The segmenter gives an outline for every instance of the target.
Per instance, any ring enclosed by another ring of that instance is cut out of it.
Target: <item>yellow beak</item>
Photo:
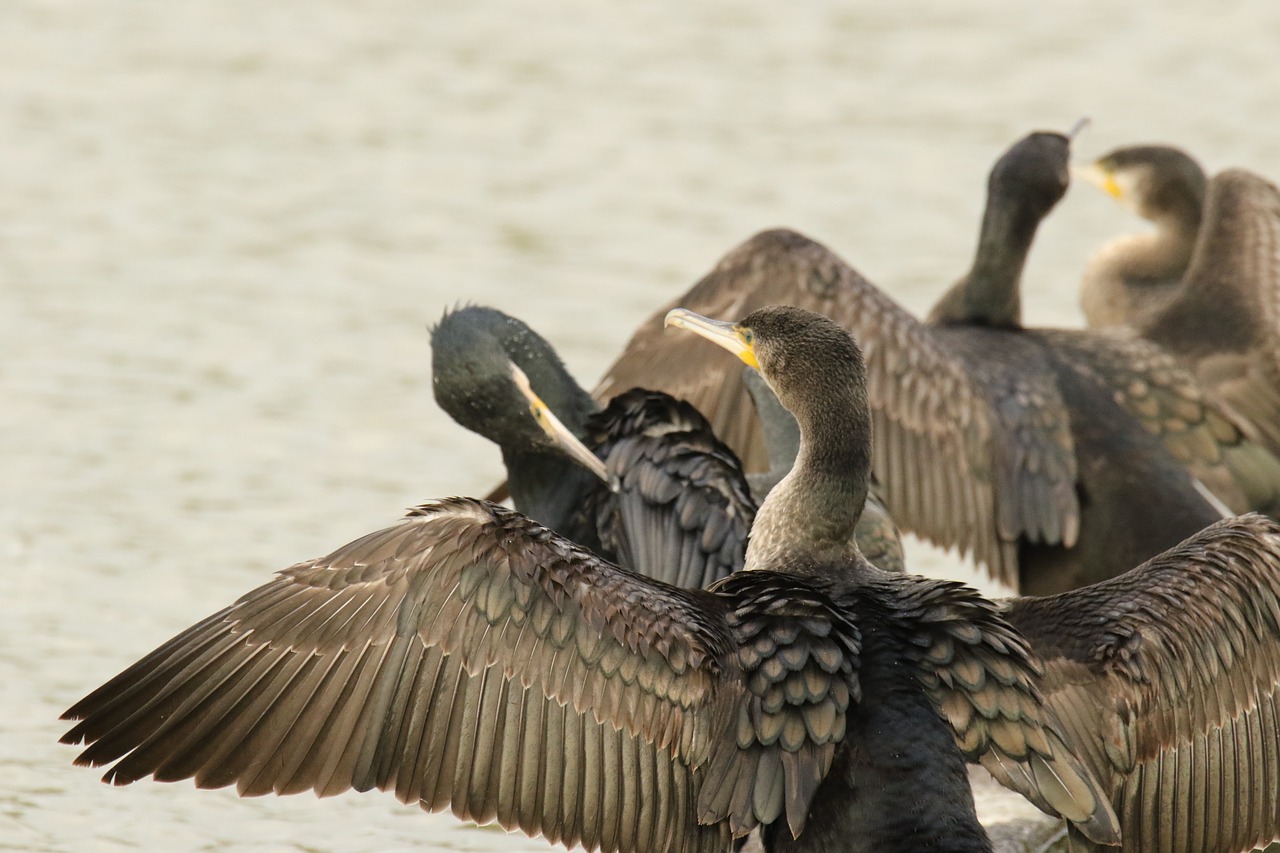
[[[554,414],[532,389],[526,374],[512,362],[510,366],[513,380],[529,404],[531,414],[543,431],[573,459],[604,482],[609,483],[607,470],[603,462],[582,443]]]
[[[1097,162],[1074,171],[1079,178],[1098,187],[1116,200],[1124,200],[1124,190],[1116,180],[1114,174]]]
[[[749,331],[732,322],[713,320],[683,308],[676,308],[668,312],[663,325],[684,328],[718,345],[734,354],[746,364],[758,370],[760,366],[755,353]]]

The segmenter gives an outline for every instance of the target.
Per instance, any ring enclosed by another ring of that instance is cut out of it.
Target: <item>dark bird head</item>
[[[960,324],[983,325],[1001,328],[1017,328],[1021,326],[1020,293],[1021,275],[1038,226],[1065,194],[1070,182],[1069,162],[1072,137],[1084,124],[1083,120],[1068,134],[1043,131],[1030,133],[1012,146],[996,161],[988,176],[987,199],[972,267],[942,298],[929,314],[929,321],[935,324]]]
[[[550,344],[524,323],[490,307],[468,306],[447,313],[431,331],[434,397],[439,405],[460,425],[497,443],[505,453],[551,450],[555,445],[530,414],[530,405],[516,382],[512,366],[522,371],[532,392],[560,417],[569,430],[580,435],[587,416],[596,408],[590,396],[572,378]]]
[[[1038,131],[1029,134],[1016,143],[999,158],[992,168],[988,178],[988,196],[1005,199],[1025,216],[1032,219],[1037,225],[1064,196],[1070,184],[1069,166],[1071,139],[1068,135],[1056,132]]]
[[[1171,217],[1198,229],[1206,193],[1207,178],[1199,163],[1180,149],[1164,145],[1143,145],[1116,148],[1079,172],[1083,179],[1098,186],[1127,209],[1153,222],[1158,222]]]

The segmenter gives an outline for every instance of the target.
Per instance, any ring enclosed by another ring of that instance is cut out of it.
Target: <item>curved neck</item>
[[[976,324],[1015,329],[1021,325],[1020,286],[1022,272],[1041,217],[1015,202],[1003,202],[996,197],[989,200],[982,222],[977,249],[970,271],[942,297],[928,317],[931,322],[939,324]]]
[[[1182,276],[1191,260],[1197,234],[1196,225],[1175,217],[1168,217],[1156,222],[1155,232],[1129,235],[1114,241],[1114,258],[1119,272],[1129,283],[1139,283],[1149,281],[1160,283],[1172,283]]]
[[[575,516],[589,490],[598,483],[592,474],[559,452],[526,452],[503,450],[503,458],[508,474],[508,487],[514,507],[523,514],[563,535],[576,540],[580,531],[575,529]],[[592,548],[592,542],[578,542]]]
[[[746,569],[785,569],[788,563],[799,560],[807,564],[821,564],[836,560],[846,560],[859,554],[853,536],[867,495],[871,457],[871,424],[864,390],[850,385],[833,389],[809,406],[797,407],[795,413],[800,429],[800,445],[793,468],[764,499],[754,522],[745,560]]]

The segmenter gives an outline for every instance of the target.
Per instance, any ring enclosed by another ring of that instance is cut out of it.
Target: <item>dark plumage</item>
[[[705,587],[743,566],[749,532],[758,508],[736,456],[715,437],[708,422],[690,405],[661,392],[633,389],[618,396],[587,421],[582,452],[604,461],[600,473],[605,477],[585,496],[582,511],[596,526],[603,541],[623,565],[682,586]],[[667,576],[673,566],[679,569],[673,578]]]
[[[856,334],[868,351],[869,393],[876,429],[874,469],[887,507],[899,525],[937,543],[970,552],[999,578],[1025,592],[1049,593],[1116,575],[1222,517],[1193,477],[1234,511],[1280,507],[1280,460],[1246,437],[1247,425],[1211,401],[1171,354],[1146,341],[1096,333],[1022,328],[1018,294],[1022,269],[1036,226],[1066,190],[1069,143],[1063,135],[1037,132],[1016,144],[995,164],[988,182],[988,203],[972,268],[940,302],[928,323],[920,323],[826,248],[792,231],[765,231],[734,250],[677,302],[714,317],[783,302],[826,314]],[[699,408],[731,447],[751,453],[760,440],[737,367],[709,362],[680,340],[661,334],[660,312],[641,327],[595,393],[606,395],[644,375],[652,386],[683,397]],[[762,455],[748,464],[764,468]]]
[[[724,851],[730,837],[760,826],[770,850],[958,851],[991,849],[974,815],[962,759],[979,760],[1098,840],[1115,839],[1115,819],[1092,778],[1066,749],[1053,714],[1040,705],[1035,662],[993,605],[959,584],[885,573],[868,564],[850,543],[868,476],[870,428],[862,360],[850,337],[828,322],[786,309],[757,312],[735,328],[753,333],[762,371],[800,423],[803,439],[795,467],[762,504],[748,555],[749,567],[705,591],[678,588],[611,565],[515,512],[459,497],[422,506],[397,525],[369,534],[319,560],[301,563],[169,641],[71,708],[65,717],[80,720],[63,741],[88,744],[80,764],[112,764],[107,780],[194,778],[203,787],[236,784],[242,793],[386,789],[410,803],[607,850]]]
[[[1077,591],[1051,597],[1014,599],[1004,603],[1003,615],[1024,635],[1044,664],[1044,696],[1065,727],[1068,742],[1102,783],[1119,818],[1126,851],[1160,851],[1164,853],[1230,853],[1253,849],[1280,837],[1280,637],[1280,525],[1256,514],[1222,521],[1128,573]],[[1076,837],[1074,850],[1100,849]]]
[[[1182,152],[1158,145],[1117,150],[1095,164],[1104,186],[1157,225],[1154,234],[1127,235],[1107,245],[1090,261],[1082,285],[1082,301],[1091,325],[1122,324],[1174,355],[1212,392],[1236,413],[1273,454],[1280,454],[1280,189],[1260,176],[1241,169],[1227,169],[1207,181],[1199,166]],[[1106,302],[1113,311],[1090,310],[1096,302]],[[1096,294],[1121,294],[1108,300]]]
[[[433,387],[438,404],[462,425],[499,443],[508,472],[508,487],[517,510],[613,561],[678,586],[704,587],[740,567],[755,506],[735,457],[722,447],[696,409],[662,394],[657,401],[638,392],[622,396],[605,414],[571,376],[549,343],[524,323],[495,309],[473,306],[446,313],[432,331]],[[627,481],[644,488],[630,489],[625,510],[637,524],[629,531],[620,523],[610,489],[569,455],[554,430],[543,429],[537,419],[551,417],[567,436],[608,433],[611,446],[623,443],[627,463],[638,466]],[[721,510],[713,515],[720,523],[716,530],[704,530],[701,520],[711,516],[704,503],[714,501]],[[706,451],[686,465],[691,447]],[[538,405],[531,417],[530,395]]]

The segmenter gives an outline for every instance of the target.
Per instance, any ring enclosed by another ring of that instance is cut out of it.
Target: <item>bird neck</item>
[[[853,536],[866,499],[871,459],[870,424],[863,391],[860,412],[855,401],[843,401],[835,394],[795,412],[801,435],[796,461],[788,474],[771,490],[760,507],[749,538],[745,564],[747,568],[785,570],[789,563],[823,564],[834,560],[845,561],[860,556]]]
[[[1197,223],[1189,223],[1180,217],[1168,216],[1155,221],[1156,231],[1130,235],[1114,240],[1113,258],[1122,277],[1132,283],[1148,281],[1158,284],[1170,284],[1181,278],[1191,260],[1197,233]]]
[[[942,297],[928,317],[934,324],[975,324],[1003,328],[1021,327],[1020,287],[1023,269],[1041,217],[1021,204],[991,199],[984,214],[978,244],[970,271]]]
[[[508,486],[513,505],[517,510],[540,524],[566,536],[574,537],[575,514],[580,510],[584,497],[597,482],[592,474],[560,453],[521,452],[504,449],[503,456],[508,475]]]
[[[791,470],[799,454],[800,440],[800,430],[794,415],[783,406],[771,389],[759,379],[746,382],[754,403],[766,450],[769,460],[769,472],[777,482]]]

